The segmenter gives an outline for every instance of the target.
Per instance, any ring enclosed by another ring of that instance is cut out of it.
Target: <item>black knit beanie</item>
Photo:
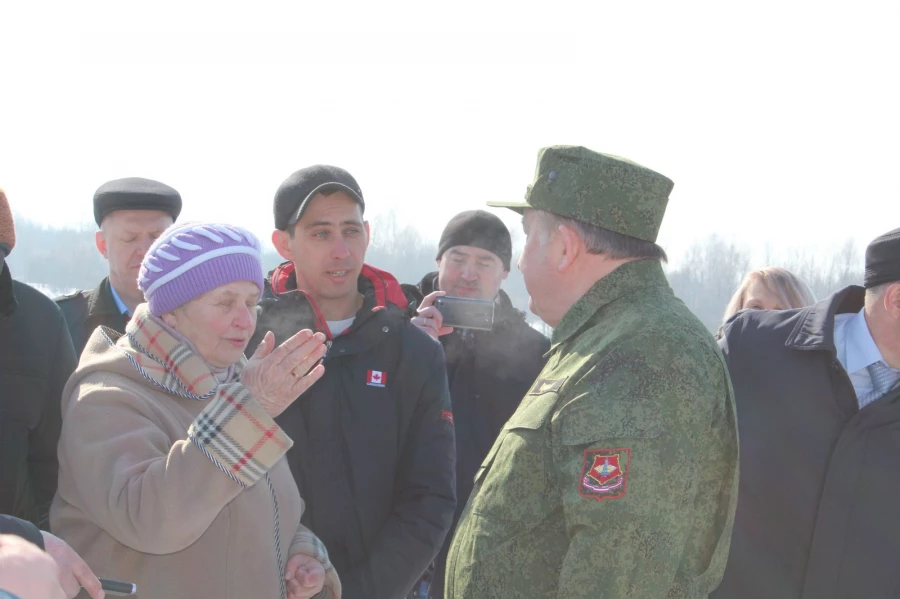
[[[869,244],[866,250],[864,282],[864,287],[868,289],[886,283],[900,282],[900,228],[893,230],[878,237]]]
[[[440,239],[437,257],[438,261],[448,249],[457,246],[468,246],[480,248],[494,253],[502,262],[505,269],[509,272],[512,252],[510,232],[502,221],[495,215],[482,210],[473,210],[460,213],[451,219],[445,228]]]

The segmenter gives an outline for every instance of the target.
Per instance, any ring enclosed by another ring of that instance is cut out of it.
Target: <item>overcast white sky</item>
[[[872,237],[900,225],[898,203],[900,10],[896,2],[531,2],[509,2],[58,2],[4,2],[0,11],[0,181],[17,213],[56,226],[92,223],[92,192],[106,180],[128,176],[156,178],[177,188],[185,200],[184,218],[214,218],[246,225],[267,240],[272,229],[271,202],[276,187],[294,170],[319,161],[343,166],[358,178],[371,216],[391,209],[435,240],[451,215],[493,199],[520,199],[532,177],[537,149],[548,144],[577,144],[630,158],[676,181],[660,240],[676,259],[692,241],[716,232],[745,244],[831,248],[851,236],[863,247]],[[513,213],[501,215],[517,227]]]

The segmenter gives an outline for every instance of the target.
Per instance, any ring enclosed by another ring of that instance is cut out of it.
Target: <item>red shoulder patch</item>
[[[614,449],[604,449],[584,450],[584,460],[579,482],[579,493],[581,497],[599,500],[622,498],[626,492],[631,452],[631,448],[618,448]]]
[[[452,426],[454,423],[454,419],[453,414],[451,411],[447,410],[442,410],[440,415],[441,419],[446,421],[450,423]]]

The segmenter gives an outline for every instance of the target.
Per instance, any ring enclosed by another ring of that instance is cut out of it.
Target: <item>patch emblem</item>
[[[561,379],[538,379],[533,386],[527,395],[532,396],[536,396],[558,391],[559,389],[568,377],[565,377]]]
[[[385,387],[386,383],[386,379],[387,373],[380,371],[369,370],[367,373],[367,385],[370,386],[381,387],[381,388]]]
[[[454,424],[454,420],[452,411],[447,410],[442,410],[441,413],[440,418],[448,422],[452,425]]]
[[[587,450],[584,453],[584,461],[579,484],[579,493],[582,497],[595,499],[599,501],[624,497],[626,491],[631,449],[627,448],[613,449]]]

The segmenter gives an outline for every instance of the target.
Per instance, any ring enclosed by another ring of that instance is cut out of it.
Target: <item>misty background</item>
[[[727,303],[747,271],[764,266],[781,266],[795,273],[809,284],[817,298],[821,299],[845,286],[862,282],[865,250],[852,238],[822,247],[809,245],[793,246],[788,243],[777,246],[767,244],[752,246],[714,234],[696,239],[681,253],[669,256],[670,262],[665,268],[670,284],[675,292],[712,333],[719,327]],[[17,245],[7,260],[14,278],[34,285],[52,297],[80,289],[93,289],[107,273],[107,264],[94,245],[94,228],[51,228],[16,215]],[[402,283],[417,283],[426,273],[436,270],[435,257],[437,244],[412,225],[404,224],[393,210],[376,215],[371,221],[372,237],[365,261],[391,273]],[[527,306],[528,295],[522,277],[515,264],[524,242],[524,235],[519,228],[511,228],[514,250],[514,261],[509,277],[502,285],[516,307],[525,311],[534,326],[549,335],[550,329],[529,312]],[[264,267],[267,272],[284,260],[264,239]]]
[[[132,175],[154,179],[176,188],[185,200],[181,220],[213,219],[242,225],[264,240],[267,268],[281,261],[268,241],[272,226],[271,199],[280,182],[296,169],[313,164],[336,164],[352,173],[364,191],[373,237],[367,260],[411,284],[433,269],[438,235],[451,216],[493,200],[520,200],[532,179],[538,148],[556,144],[580,145],[633,160],[675,181],[658,240],[671,259],[666,269],[673,289],[711,330],[717,329],[728,298],[748,269],[781,265],[807,280],[819,299],[862,278],[864,248],[872,238],[898,226],[896,166],[900,160],[900,88],[892,77],[900,51],[900,3],[869,0],[846,3],[762,0],[750,4],[701,1],[590,2],[583,0],[458,1],[448,5],[407,0],[318,2],[205,0],[135,3],[100,0],[77,2],[0,2],[0,73],[0,181],[15,211],[21,239],[10,260],[15,276],[54,294],[95,286],[107,270],[94,245],[90,197],[102,182]],[[527,297],[520,273],[514,268],[504,286],[518,308],[526,309]],[[501,209],[518,254],[524,239],[517,214]]]

